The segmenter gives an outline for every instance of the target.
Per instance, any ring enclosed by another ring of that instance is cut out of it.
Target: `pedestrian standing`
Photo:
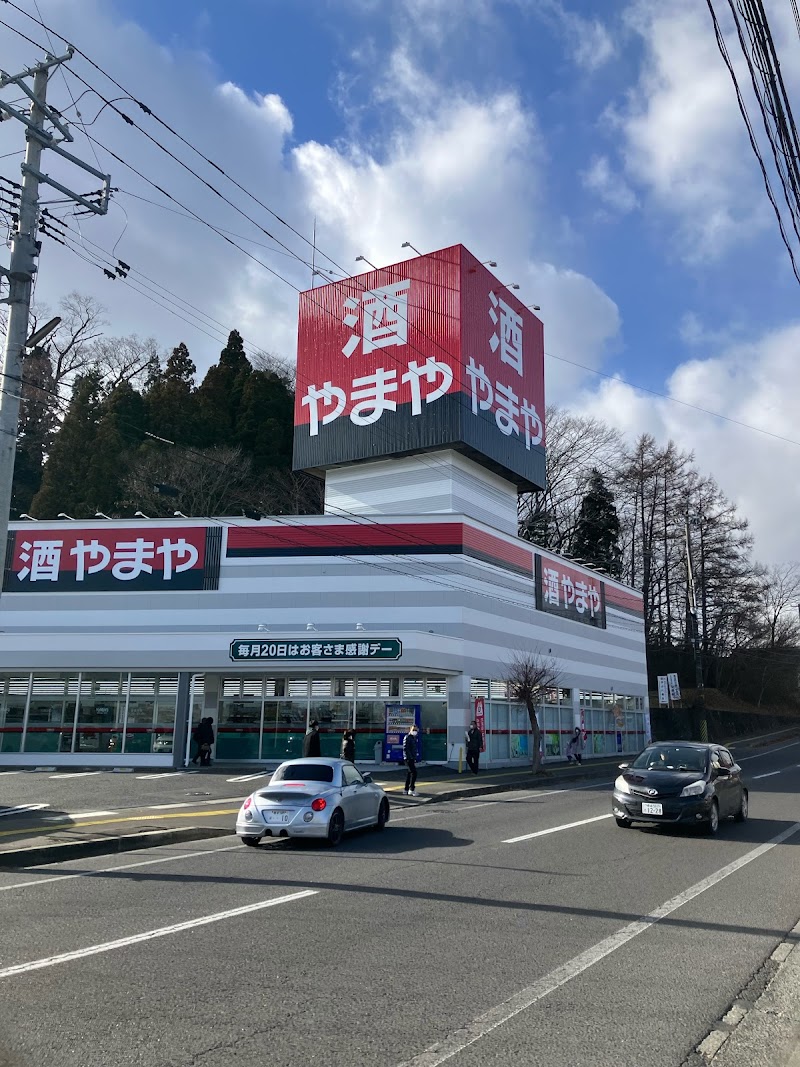
[[[405,795],[416,796],[416,791],[418,744],[418,729],[416,725],[412,724],[403,741],[403,755],[405,764],[407,768],[407,774],[404,792]]]
[[[195,756],[192,761],[194,763],[200,762],[200,766],[210,766],[211,762],[211,752],[215,737],[213,727],[213,717],[209,716],[203,718],[198,725],[195,731],[195,739],[197,743],[197,751]]]
[[[479,770],[479,762],[480,756],[484,743],[483,735],[475,720],[473,720],[466,734],[466,758],[467,764],[473,774],[477,775]]]
[[[344,730],[343,735],[341,749],[341,758],[348,761],[355,763],[355,736],[353,730]]]
[[[577,764],[581,765],[584,746],[584,741],[583,734],[580,728],[576,727],[568,745],[566,753],[568,762],[571,763],[574,757]]]
[[[321,740],[319,732],[319,722],[314,718],[310,723],[309,728],[304,738],[303,745],[303,756],[307,758],[321,757]]]

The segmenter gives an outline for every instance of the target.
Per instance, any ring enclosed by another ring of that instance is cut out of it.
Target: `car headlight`
[[[624,776],[619,776],[614,783],[614,789],[622,793],[629,794],[631,793],[631,789]]]
[[[699,780],[684,787],[680,795],[682,797],[698,796],[703,794],[706,788],[706,784],[704,780]]]

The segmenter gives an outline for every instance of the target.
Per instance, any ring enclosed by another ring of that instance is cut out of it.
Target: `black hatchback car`
[[[618,827],[629,828],[633,823],[701,825],[711,834],[717,834],[721,820],[731,816],[742,823],[748,817],[748,789],[742,779],[741,769],[727,749],[719,745],[678,741],[655,743],[647,747],[629,764],[620,764],[621,774],[614,783],[612,810]]]

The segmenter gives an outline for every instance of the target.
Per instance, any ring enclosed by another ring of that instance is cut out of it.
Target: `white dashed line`
[[[137,779],[141,780],[158,779],[183,775],[183,771],[174,771],[172,772],[163,772],[148,774],[136,775]]]
[[[73,772],[59,773],[50,775],[50,780],[63,779],[67,779],[82,778],[88,776],[92,776],[101,774],[101,771],[86,771],[82,772]]]
[[[766,773],[758,775],[753,776],[753,780],[765,778],[777,775],[783,772],[781,770],[777,770],[775,771]]]
[[[8,978],[114,950],[127,947],[158,938],[187,931],[199,927],[306,898],[318,894],[319,890],[305,890],[221,912],[215,913],[119,939],[90,946],[70,952],[8,967],[0,971],[0,979]]]
[[[63,813],[55,815],[44,816],[44,821],[53,822],[95,817],[116,815],[120,813],[116,811],[87,811],[89,812],[69,813]]]
[[[33,803],[10,807],[0,808],[0,817],[12,815],[17,815],[42,810],[50,806],[49,804],[41,803]]]
[[[585,825],[614,817],[610,812],[606,814],[538,831],[509,839],[505,839],[502,843],[517,843],[548,835],[565,830]]]
[[[227,783],[241,782],[253,780],[264,777],[269,776],[272,772],[259,772],[259,773],[243,775],[226,779]]]

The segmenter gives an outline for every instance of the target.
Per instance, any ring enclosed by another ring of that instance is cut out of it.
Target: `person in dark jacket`
[[[350,762],[355,763],[355,736],[353,730],[344,730],[343,735],[341,749],[341,758]]]
[[[416,796],[416,791],[418,743],[418,727],[413,723],[403,741],[403,753],[404,759],[407,769],[407,774],[404,792],[405,795]]]
[[[466,735],[466,758],[467,764],[472,772],[477,776],[479,769],[479,761],[484,741],[482,731],[477,727],[477,722],[473,720]]]
[[[215,737],[213,727],[213,718],[209,716],[202,719],[198,725],[194,733],[194,737],[197,744],[197,751],[192,761],[195,765],[199,761],[201,766],[210,766],[211,760],[211,752]]]
[[[319,722],[315,719],[310,722],[309,729],[305,735],[303,745],[303,756],[308,758],[321,756],[321,741],[319,731]]]

